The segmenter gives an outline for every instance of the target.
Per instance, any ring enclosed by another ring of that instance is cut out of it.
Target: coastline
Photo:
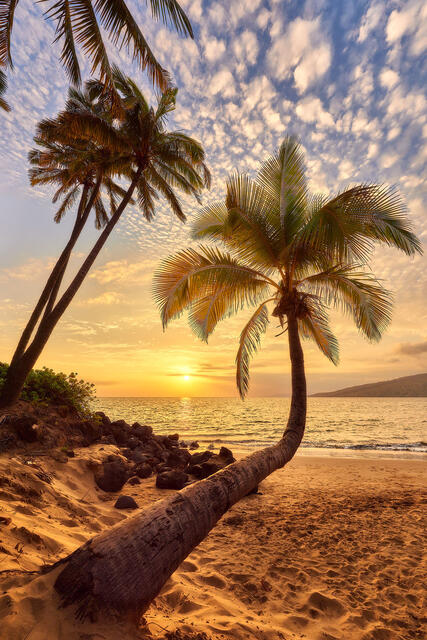
[[[165,638],[165,631],[205,632],[210,640],[282,640],[342,640],[399,640],[403,638],[423,638],[421,602],[423,585],[422,542],[425,512],[427,469],[423,460],[367,459],[297,455],[289,464],[262,482],[258,494],[250,495],[231,508],[205,540],[183,562],[144,617],[148,626],[137,633],[127,629],[125,638]],[[7,609],[0,607],[1,622],[9,640],[20,640],[32,629],[31,640],[80,640],[82,632],[112,640],[122,640],[124,630],[108,623],[86,624],[84,630],[75,623],[69,611],[58,612],[45,596],[53,578],[50,574],[38,579],[36,586],[24,583],[20,570],[34,570],[67,554],[90,537],[133,514],[113,509],[116,494],[105,494],[95,486],[90,465],[100,454],[100,445],[76,450],[76,456],[65,464],[44,458],[39,462],[52,473],[52,483],[44,486],[43,504],[29,502],[10,487],[2,492],[2,515],[12,521],[1,529],[3,548],[10,553],[2,554],[2,570],[14,570],[1,576],[1,586],[12,602]],[[155,488],[153,476],[134,486],[126,485],[121,493],[132,496],[141,507],[169,494]],[[0,474],[10,474],[22,484],[29,467],[17,458],[0,457]],[[113,451],[117,448],[107,444],[101,453]],[[14,549],[16,544],[23,546],[20,554]]]

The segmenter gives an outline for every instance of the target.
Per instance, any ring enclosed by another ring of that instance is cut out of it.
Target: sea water
[[[179,433],[182,440],[189,441],[197,440],[201,447],[212,445],[216,448],[222,446],[243,450],[254,450],[277,442],[285,428],[291,399],[282,397],[252,398],[242,401],[237,398],[157,398],[105,397],[94,400],[94,410],[102,410],[113,419],[123,419],[130,423],[137,422],[151,425],[157,434]],[[374,456],[427,457],[427,398],[308,398],[307,426],[301,450],[305,454]]]

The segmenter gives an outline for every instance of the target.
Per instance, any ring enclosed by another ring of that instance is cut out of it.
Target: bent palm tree
[[[306,387],[303,352],[299,336],[312,338],[332,361],[337,361],[337,343],[328,326],[327,306],[339,306],[352,315],[358,328],[371,340],[378,340],[390,319],[390,295],[365,269],[371,248],[375,242],[391,245],[410,255],[421,250],[419,242],[410,229],[401,200],[396,192],[372,185],[361,185],[328,199],[310,196],[306,184],[302,154],[296,140],[287,137],[276,154],[263,164],[255,181],[237,174],[228,180],[226,201],[204,208],[193,227],[194,238],[211,238],[225,245],[229,253],[210,247],[184,250],[165,260],[155,276],[155,291],[164,326],[188,308],[191,327],[205,340],[220,320],[248,304],[256,308],[242,332],[237,357],[237,384],[242,397],[247,392],[249,377],[248,364],[268,323],[268,306],[273,305],[272,314],[287,328],[292,372],[292,396],[289,418],[282,438],[277,444],[250,455],[206,479],[192,485],[94,538],[59,564],[65,565],[54,584],[65,604],[79,604],[78,615],[84,617],[100,609],[116,611],[125,616],[139,616],[158,593],[166,580],[230,507],[247,494],[265,477],[288,462],[296,452],[304,433],[306,413]]]
[[[156,200],[162,195],[178,219],[186,220],[176,189],[193,196],[199,201],[202,189],[210,185],[210,175],[204,161],[204,151],[197,141],[179,132],[167,132],[165,126],[168,113],[175,109],[176,89],[169,89],[160,96],[156,109],[151,108],[134,82],[114,68],[113,75],[116,90],[121,97],[121,116],[113,115],[111,109],[112,100],[103,91],[102,82],[88,82],[84,95],[71,89],[65,110],[54,119],[45,120],[39,123],[36,141],[43,149],[30,152],[30,160],[35,166],[30,174],[33,184],[59,182],[60,186],[54,197],[65,196],[58,214],[60,218],[67,207],[73,204],[82,185],[80,203],[73,232],[49,279],[22,335],[10,365],[5,383],[0,393],[0,407],[8,406],[18,399],[26,377],[40,355],[54,328],[77,292],[107,239],[135,194],[139,209],[148,221],[154,217]],[[58,291],[72,250],[83,228],[92,207],[103,230],[74,278],[57,302]],[[111,216],[108,216],[100,196],[101,185],[105,188],[109,196]],[[113,181],[114,176],[128,181],[128,187],[122,188]]]
[[[169,78],[167,73],[156,59],[124,0],[77,0],[73,2],[66,0],[51,0],[44,16],[56,23],[56,41],[62,42],[61,60],[72,84],[79,85],[81,81],[81,75],[77,49],[78,44],[91,63],[91,74],[98,72],[102,81],[113,87],[112,71],[102,33],[102,28],[107,33],[113,45],[131,50],[133,59],[137,61],[141,69],[146,69],[152,81],[162,90],[166,89]],[[185,13],[176,0],[150,0],[151,13],[154,18],[172,26],[182,35],[193,37],[191,25]],[[0,65],[13,67],[11,48],[11,38],[16,8],[19,0],[0,0]]]
[[[7,81],[5,73],[0,69],[0,109],[2,109],[6,111],[10,111],[10,107],[4,97],[3,97],[6,91],[7,87]]]

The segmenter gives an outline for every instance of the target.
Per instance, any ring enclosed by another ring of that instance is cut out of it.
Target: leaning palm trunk
[[[73,250],[82,232],[99,191],[100,185],[100,178],[93,188],[90,198],[87,202],[88,187],[84,186],[76,219],[70,238],[58,259],[48,279],[23,332],[13,355],[6,379],[0,395],[0,408],[11,405],[19,398],[22,387],[28,374],[33,367],[37,359],[29,352],[27,348],[38,323],[42,323],[49,315],[54,304]],[[36,331],[35,342],[37,336]]]
[[[124,618],[137,620],[158,594],[165,582],[194,548],[201,542],[230,507],[248,494],[264,479],[274,471],[284,466],[295,454],[304,435],[306,411],[306,387],[303,355],[295,318],[289,318],[289,343],[291,359],[293,388],[289,420],[283,436],[279,443],[250,455],[208,478],[192,485],[94,538],[59,563],[66,565],[54,583],[65,605],[77,605],[77,616],[81,619],[95,616],[101,609],[104,614],[113,610]]]
[[[145,167],[142,165],[137,171],[121,203],[107,224],[74,278],[54,308],[52,308],[73,247],[77,238],[72,237],[63,252],[54,269],[55,275],[46,285],[36,309],[40,307],[39,318],[46,304],[46,312],[41,319],[31,343],[26,349],[22,351],[22,344],[25,336],[27,345],[30,338],[29,329],[32,323],[36,324],[35,310],[25,330],[8,371],[7,377],[1,392],[0,403],[0,408],[9,406],[18,400],[26,378],[36,363],[55,327],[73,299],[98,255],[131,199],[139,179]],[[80,224],[76,228],[79,236],[93,203],[91,197],[85,210]]]

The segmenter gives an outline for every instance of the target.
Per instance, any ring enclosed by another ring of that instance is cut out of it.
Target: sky
[[[285,134],[297,134],[305,150],[309,185],[314,192],[334,193],[348,185],[365,181],[397,185],[405,199],[413,226],[424,244],[427,238],[425,170],[426,166],[427,108],[426,94],[427,4],[417,1],[308,0],[299,2],[276,0],[186,0],[182,2],[195,30],[195,40],[183,39],[152,19],[141,2],[127,2],[161,63],[170,71],[178,88],[177,106],[168,127],[184,131],[203,142],[213,177],[212,189],[203,196],[204,203],[222,199],[226,175],[236,169],[254,174],[262,161],[278,147]],[[159,204],[154,222],[146,223],[136,208],[130,206],[44,351],[37,365],[77,373],[96,384],[98,396],[236,396],[234,364],[239,334],[251,312],[246,310],[220,324],[206,345],[193,336],[184,316],[163,332],[152,294],[152,275],[161,258],[189,245],[189,224],[200,205],[185,199],[186,226],[174,219],[164,202]],[[38,119],[55,114],[64,104],[68,84],[54,41],[54,26],[41,17],[46,4],[21,0],[16,11],[12,50],[15,68],[9,75],[8,100],[13,108],[10,114],[0,113],[0,218],[0,360],[9,361],[20,334],[41,289],[71,230],[72,214],[58,226],[53,221],[54,208],[49,191],[30,187],[27,176],[27,156]],[[393,291],[395,299],[393,322],[378,345],[365,341],[348,319],[333,313],[333,327],[340,341],[341,361],[336,368],[310,343],[304,343],[309,393],[427,371],[427,257],[411,258],[384,247],[375,253],[371,266],[377,276]],[[286,334],[279,337],[274,322],[251,366],[250,396],[289,395],[290,381]],[[146,76],[131,63],[127,53],[110,48],[111,58],[140,84],[152,101],[155,97]],[[88,227],[71,260],[74,271],[97,237],[96,229]],[[83,62],[84,77],[89,77],[88,65]]]

